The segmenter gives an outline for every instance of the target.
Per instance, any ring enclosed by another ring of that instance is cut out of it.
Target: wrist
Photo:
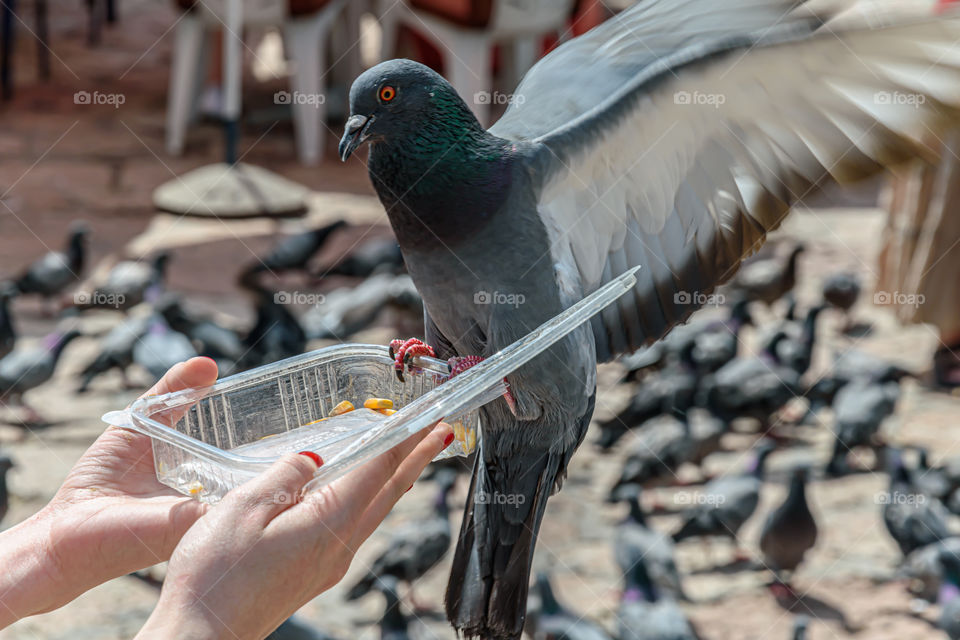
[[[159,602],[134,640],[162,640],[175,638],[179,640],[214,640],[223,637],[236,639],[236,635],[228,630],[224,623],[211,617],[191,606],[171,603],[162,594]]]
[[[54,609],[68,601],[59,591],[64,583],[53,549],[49,519],[43,510],[0,534],[0,565],[5,568],[0,574],[0,599],[4,606],[0,608],[0,629],[5,627],[22,618]]]

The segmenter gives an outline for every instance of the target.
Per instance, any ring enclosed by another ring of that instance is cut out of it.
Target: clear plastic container
[[[124,411],[111,412],[103,417],[105,422],[142,432],[152,438],[157,479],[178,491],[207,502],[217,502],[226,492],[257,475],[284,453],[303,450],[316,451],[325,461],[305,491],[327,484],[350,469],[374,458],[441,418],[453,426],[458,439],[440,456],[467,455],[470,441],[481,442],[477,408],[505,393],[503,378],[556,342],[632,287],[636,282],[633,269],[474,367],[447,382],[449,369],[445,362],[430,358],[414,358],[413,363],[420,370],[398,381],[386,346],[354,344],[332,346],[223,379],[212,386],[139,399]],[[329,418],[331,409],[345,399],[360,408],[369,397],[389,398],[398,412],[380,419],[357,411]]]

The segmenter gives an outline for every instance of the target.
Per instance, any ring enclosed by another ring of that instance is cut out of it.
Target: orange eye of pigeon
[[[386,102],[390,102],[395,98],[396,94],[396,90],[391,86],[387,85],[382,87],[379,92],[379,97],[381,101]]]

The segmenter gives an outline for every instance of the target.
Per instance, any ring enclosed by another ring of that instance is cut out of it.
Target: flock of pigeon
[[[835,446],[820,470],[825,480],[852,472],[854,452],[866,446],[891,475],[888,499],[883,501],[883,521],[904,555],[903,573],[919,585],[917,596],[944,605],[941,625],[951,638],[960,638],[960,540],[951,536],[949,513],[960,514],[960,458],[933,469],[920,449],[915,466],[906,466],[903,452],[884,443],[880,428],[895,409],[901,381],[911,373],[893,364],[852,349],[837,358],[827,375],[807,383],[821,311],[839,309],[850,329],[849,314],[861,291],[855,275],[839,273],[824,281],[821,302],[800,314],[792,294],[802,245],[795,246],[786,258],[770,257],[749,262],[723,294],[730,300],[720,321],[695,317],[655,344],[622,359],[625,371],[621,384],[633,386],[632,400],[613,419],[596,422],[595,446],[604,453],[623,446],[627,456],[608,497],[611,503],[627,503],[628,513],[614,533],[614,557],[624,577],[616,637],[625,640],[684,640],[698,635],[677,603],[688,600],[674,555],[674,545],[690,539],[724,538],[736,542],[739,529],[757,512],[767,456],[789,436],[790,422],[810,422],[823,408],[833,410]],[[97,354],[82,369],[77,392],[86,392],[98,375],[138,365],[156,379],[175,363],[196,354],[215,358],[223,372],[236,372],[304,352],[310,339],[346,338],[374,322],[385,307],[400,308],[419,318],[422,309],[394,241],[370,240],[326,270],[310,266],[314,257],[346,223],[341,221],[283,239],[269,253],[242,270],[237,281],[253,298],[256,322],[244,333],[192,312],[164,284],[169,254],[161,252],[148,261],[120,261],[94,282],[82,282],[89,229],[80,222],[72,227],[63,251],[47,253],[0,287],[0,401],[10,407],[22,406],[26,424],[41,418],[23,403],[23,394],[49,380],[65,347],[82,333],[72,328],[55,331],[31,347],[18,346],[11,304],[16,296],[36,295],[61,309],[63,326],[76,326],[75,317],[89,309],[110,308],[122,312],[122,319],[100,339]],[[385,597],[382,638],[408,638],[410,621],[399,607],[398,585],[405,582],[415,612],[422,608],[412,594],[412,584],[444,559],[453,541],[447,500],[459,473],[470,467],[457,458],[429,472],[437,488],[433,512],[394,532],[390,544],[346,595],[352,601],[378,590]],[[817,470],[808,464],[793,470],[785,501],[767,515],[758,545],[765,565],[773,574],[770,590],[779,598],[798,598],[788,580],[817,540],[818,525],[807,500],[806,485]],[[748,420],[756,424],[758,437],[749,462],[741,472],[717,477],[699,488],[677,531],[667,534],[649,525],[642,490],[677,484],[681,465],[697,465],[722,448],[722,436]],[[568,610],[556,597],[546,573],[537,574],[528,604],[526,629],[533,638],[588,640],[614,637],[600,626]],[[295,270],[315,279],[330,273],[359,280],[357,286],[333,291],[299,318],[264,279]],[[741,329],[753,324],[754,304],[786,309],[771,326],[757,327],[758,353],[743,355]],[[6,474],[14,461],[0,455],[0,518],[7,511]],[[794,638],[805,638],[807,618],[797,616]],[[293,619],[278,630],[278,638],[300,627]],[[790,408],[798,404],[804,408],[796,418]]]
[[[77,392],[86,392],[94,380],[112,370],[120,371],[126,381],[128,369],[135,363],[155,380],[174,364],[197,354],[215,359],[223,376],[305,352],[308,340],[342,338],[372,324],[385,307],[399,308],[421,318],[422,305],[407,275],[403,274],[403,262],[395,243],[376,240],[362,244],[322,275],[340,275],[362,280],[358,286],[334,290],[300,318],[291,311],[297,299],[264,285],[264,275],[309,269],[311,260],[333,233],[346,226],[343,220],[314,230],[285,237],[270,253],[243,269],[237,281],[253,300],[255,322],[247,331],[239,331],[188,309],[179,295],[165,288],[165,272],[171,254],[162,251],[148,260],[124,260],[116,262],[104,276],[81,282],[87,257],[88,226],[80,222],[72,226],[63,251],[50,251],[33,262],[14,278],[0,284],[0,404],[25,411],[19,421],[30,426],[44,420],[23,401],[23,394],[49,381],[64,350],[71,341],[81,336],[76,316],[92,309],[111,309],[123,313],[121,320],[100,339],[96,356],[82,368]],[[39,296],[62,316],[59,328],[34,345],[19,346],[12,299],[29,295]]]

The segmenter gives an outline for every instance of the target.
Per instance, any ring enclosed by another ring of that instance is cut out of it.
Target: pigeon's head
[[[349,93],[350,113],[339,146],[339,154],[344,161],[363,143],[403,141],[422,135],[425,130],[435,130],[438,123],[450,122],[456,126],[480,127],[475,117],[454,89],[445,79],[425,65],[407,59],[398,59],[384,62],[366,71],[355,80]]]

